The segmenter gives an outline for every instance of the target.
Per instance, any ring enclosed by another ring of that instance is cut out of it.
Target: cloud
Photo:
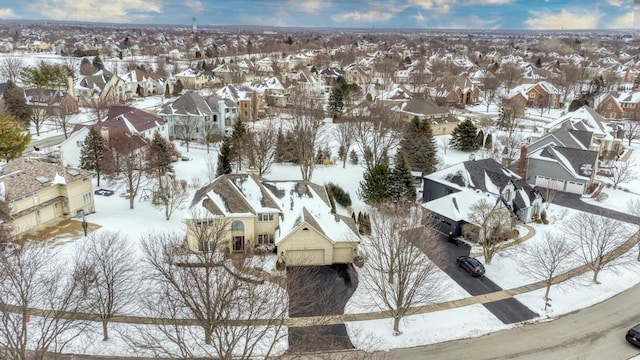
[[[9,8],[0,8],[0,19],[13,19],[17,17],[13,10]]]
[[[292,6],[301,11],[307,13],[317,13],[326,6],[330,5],[327,1],[319,0],[292,0],[290,2]]]
[[[627,14],[620,16],[616,18],[609,24],[608,28],[615,29],[624,29],[633,28],[634,26],[634,13],[632,12],[627,13]]]
[[[528,29],[542,30],[567,29],[593,29],[597,28],[598,23],[603,14],[597,10],[570,11],[564,8],[561,12],[541,11],[529,11],[531,17],[523,22]]]
[[[471,5],[505,5],[510,4],[514,2],[514,0],[466,0],[464,4]]]
[[[623,5],[623,2],[620,0],[607,0],[607,3],[612,6],[619,7]]]
[[[456,1],[454,0],[409,0],[409,4],[420,7],[426,10],[431,10],[435,11],[439,13],[450,13],[450,5]]]
[[[390,12],[373,11],[363,12],[356,11],[352,12],[332,15],[331,18],[334,22],[346,22],[350,21],[357,22],[370,22],[379,21],[384,22],[389,20],[395,16],[395,14]]]
[[[418,23],[423,24],[426,22],[426,18],[421,14],[423,13],[417,12],[416,14],[412,16]]]
[[[464,29],[486,29],[495,30],[500,28],[500,23],[501,19],[497,18],[492,19],[484,20],[477,16],[473,15],[463,18],[465,19],[458,19],[451,22],[444,26],[445,28]]]
[[[62,20],[91,21],[125,23],[148,20],[152,13],[162,13],[162,0],[69,0],[37,0],[28,5],[29,9],[39,14],[46,19]]]
[[[197,0],[186,0],[184,4],[186,7],[195,12],[200,12],[204,11],[204,5],[201,1]]]

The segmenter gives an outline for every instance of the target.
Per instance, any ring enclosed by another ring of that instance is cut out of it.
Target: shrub
[[[364,265],[365,260],[363,256],[359,255],[357,255],[354,257],[353,264],[356,266],[360,268],[362,268]]]
[[[328,192],[330,191],[335,199],[337,203],[344,207],[348,207],[352,205],[352,202],[349,193],[337,185],[332,183],[329,183],[325,185]]]
[[[325,187],[327,194],[328,195],[331,207],[331,212],[332,214],[336,214],[336,209],[335,198],[331,187],[330,187],[328,183]]]
[[[277,259],[275,266],[276,270],[281,271],[285,269],[286,265],[284,259]]]
[[[358,164],[359,160],[359,158],[355,150],[352,150],[350,153],[350,159],[351,163],[355,165]]]
[[[543,210],[540,215],[540,218],[543,223],[548,223],[547,218],[547,214],[545,210]]]

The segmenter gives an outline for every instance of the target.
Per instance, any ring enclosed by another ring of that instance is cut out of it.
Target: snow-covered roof
[[[465,188],[460,191],[422,204],[423,207],[428,210],[455,221],[459,221],[463,220],[469,222],[470,207],[480,200],[484,199],[492,203],[494,203],[498,200],[496,195],[469,188]]]

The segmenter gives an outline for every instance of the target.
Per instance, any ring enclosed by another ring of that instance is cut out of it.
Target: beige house
[[[34,229],[40,225],[59,219],[78,217],[95,212],[91,175],[88,171],[51,164],[26,158],[11,161],[3,165],[0,171],[0,189],[4,189],[4,199],[8,205],[8,223],[17,235]]]
[[[193,251],[215,250],[231,253],[241,253],[259,251],[275,252],[288,266],[307,265],[328,265],[336,263],[351,263],[357,253],[359,237],[355,223],[351,217],[332,213],[329,198],[324,187],[310,182],[294,181],[269,181],[254,175],[223,175],[210,184],[197,191],[190,206],[190,212],[185,220],[187,225],[187,246]],[[219,229],[213,235],[208,229]]]

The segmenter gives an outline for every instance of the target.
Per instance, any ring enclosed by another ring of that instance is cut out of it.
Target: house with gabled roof
[[[190,210],[185,219],[187,225],[186,246],[193,251],[207,251],[214,250],[229,253],[247,253],[273,251],[288,266],[321,265],[329,265],[337,263],[351,263],[356,255],[360,238],[354,220],[346,215],[332,213],[329,198],[324,186],[304,181],[270,181],[253,174],[227,174],[217,178],[211,183],[197,190],[190,205]],[[224,229],[222,239],[213,239],[201,235],[206,233],[203,229],[217,226]]]
[[[446,134],[450,134],[459,122],[455,117],[451,115],[448,108],[436,105],[436,103],[429,99],[411,99],[404,102],[391,109],[404,115],[407,121],[416,117],[421,120],[425,119],[429,120],[434,134],[439,135]]]
[[[15,234],[23,234],[32,230],[43,224],[52,223],[59,220],[82,216],[95,212],[92,183],[90,172],[77,168],[65,167],[28,158],[19,158],[4,164],[0,168],[0,188],[4,189],[4,198],[0,199],[8,204],[8,214],[4,214],[3,218],[7,219],[3,225],[9,225]]]
[[[258,95],[256,91],[246,86],[237,87],[233,85],[228,85],[216,91],[216,95],[221,99],[230,100],[236,104],[238,117],[242,121],[253,121],[258,119],[258,114],[263,108],[262,98]]]
[[[484,198],[491,203],[501,202],[503,206],[510,210],[521,222],[530,222],[539,216],[542,209],[543,197],[540,192],[528,184],[521,177],[492,159],[466,161],[427,175],[423,177],[423,207],[431,213],[436,220],[436,227],[446,233],[452,232],[454,236],[460,236],[462,225],[469,223],[469,214],[471,205]]]
[[[207,133],[215,132],[223,134],[226,127],[232,125],[237,116],[237,109],[235,105],[232,101],[219,98],[218,96],[212,95],[204,97],[196,92],[192,91],[187,91],[181,95],[174,101],[166,103],[157,115],[167,122],[168,128],[168,135],[178,138],[182,138],[187,132],[195,139],[202,140]],[[195,131],[182,131],[184,126],[192,127]],[[210,125],[214,128],[210,128],[204,129]]]
[[[543,135],[561,127],[582,131],[588,131],[592,133],[591,143],[587,149],[597,151],[601,157],[608,158],[614,157],[622,152],[623,148],[622,143],[623,139],[608,126],[604,117],[588,106],[584,106],[579,109],[564,115],[546,124],[542,127]],[[535,136],[532,140],[536,140]]]
[[[176,82],[179,80],[185,89],[200,89],[206,86],[206,84],[213,80],[213,79],[202,70],[190,68],[174,75]]]
[[[160,133],[165,139],[169,139],[167,123],[162,118],[147,112],[128,106],[113,106],[108,109],[107,116],[103,119],[92,124],[76,124],[68,138],[59,145],[60,149],[60,156],[62,164],[66,166],[79,166],[81,150],[90,127],[95,127],[106,140],[111,135],[117,133],[125,133],[136,137],[139,148],[145,148],[152,139],[156,132]]]
[[[503,105],[508,107],[511,103],[516,102],[522,104],[528,107],[535,107],[558,108],[563,107],[561,93],[553,84],[546,81],[540,81],[534,84],[524,84],[514,87],[509,93],[503,101]]]

